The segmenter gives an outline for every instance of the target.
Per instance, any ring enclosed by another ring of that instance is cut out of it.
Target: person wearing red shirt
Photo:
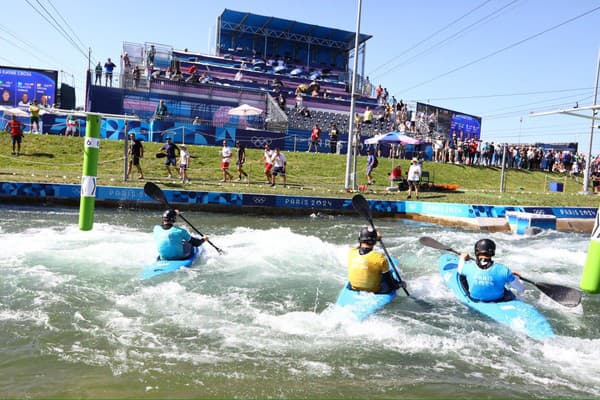
[[[11,121],[10,119],[6,125],[5,130],[10,132],[11,136],[12,144],[12,155],[20,155],[21,143],[23,134],[22,133],[22,129],[24,125],[21,121],[17,120],[15,115],[13,115]],[[16,152],[14,151],[16,146]]]
[[[321,130],[318,125],[316,123],[311,132],[310,140],[309,142],[309,146],[307,152],[310,152],[313,146],[314,146],[314,152],[317,153],[318,151],[318,147],[321,134]]]

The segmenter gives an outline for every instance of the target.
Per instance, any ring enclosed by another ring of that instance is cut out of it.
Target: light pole
[[[592,149],[594,129],[595,119],[596,114],[597,110],[592,108],[592,113],[590,133],[588,152],[584,174],[584,182],[583,193],[588,194],[591,162],[592,162]],[[598,62],[596,74],[595,85],[595,90],[594,97],[593,106],[597,106],[598,87],[600,75],[600,51],[599,49],[598,58]]]

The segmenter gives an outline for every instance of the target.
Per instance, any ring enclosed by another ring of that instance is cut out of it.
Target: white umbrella
[[[243,104],[239,106],[234,108],[233,108],[228,111],[228,115],[235,116],[252,116],[259,115],[264,111],[260,109],[247,104]]]

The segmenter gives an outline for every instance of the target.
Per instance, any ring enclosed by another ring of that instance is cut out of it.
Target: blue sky
[[[482,140],[519,143],[541,142],[579,142],[581,152],[588,153],[591,120],[568,116],[530,117],[531,113],[592,104],[600,43],[600,0],[559,1],[555,0],[442,0],[418,1],[362,0],[361,32],[374,36],[367,43],[366,73],[374,84],[380,83],[399,99],[424,102],[482,117]],[[356,25],[357,1],[330,0],[276,1],[259,0],[251,1],[224,0],[208,2],[200,0],[149,1],[139,2],[104,0],[100,2],[56,0],[16,0],[4,3],[0,28],[0,61],[1,65],[58,69],[60,79],[77,87],[78,104],[83,104],[82,91],[87,60],[87,49],[91,47],[93,60],[119,59],[123,42],[155,42],[205,53],[212,47],[217,16],[226,8],[353,31]],[[83,51],[76,48],[49,24],[53,17]],[[600,154],[600,130],[596,130],[592,154]],[[32,6],[44,13],[45,19]]]

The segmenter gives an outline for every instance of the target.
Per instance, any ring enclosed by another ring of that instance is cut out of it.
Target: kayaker
[[[154,239],[158,250],[159,256],[161,260],[178,260],[190,258],[193,253],[193,247],[199,246],[206,241],[208,241],[208,235],[201,238],[192,237],[187,230],[174,225],[177,216],[180,211],[171,209],[164,212],[162,218],[162,224],[154,226],[153,233]]]
[[[512,271],[503,264],[496,263],[491,259],[495,254],[496,246],[493,240],[487,239],[481,239],[475,243],[474,247],[475,253],[475,260],[467,253],[461,253],[457,269],[458,273],[466,278],[470,297],[475,300],[489,302],[499,301],[505,296],[505,285],[508,284],[518,292],[521,293],[525,290],[523,284],[519,278],[519,274]]]
[[[359,241],[359,246],[351,249],[348,255],[348,278],[351,285],[352,289],[377,293],[388,293],[399,288],[400,284],[393,278],[392,273],[389,267],[386,257],[382,254],[373,250],[377,241],[381,240],[382,236],[379,232],[371,227],[364,226],[360,231],[358,239]]]

